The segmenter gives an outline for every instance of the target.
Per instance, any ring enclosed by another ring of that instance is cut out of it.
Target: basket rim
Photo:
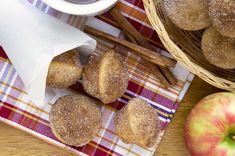
[[[233,82],[224,78],[222,78],[213,74],[213,73],[207,70],[195,63],[190,60],[187,56],[170,38],[165,28],[165,27],[157,13],[155,4],[156,5],[157,5],[155,1],[153,0],[143,0],[145,11],[150,22],[155,31],[157,32],[160,39],[165,47],[171,54],[181,65],[194,74],[198,76],[205,81],[214,86],[219,88],[229,90],[227,91],[235,92],[235,82]]]

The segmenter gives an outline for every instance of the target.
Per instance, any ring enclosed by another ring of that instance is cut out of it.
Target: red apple
[[[201,100],[191,111],[189,115],[185,124],[185,130],[184,137],[186,145],[188,150],[192,156],[235,156],[235,93],[223,92],[222,93],[218,93],[210,95]]]

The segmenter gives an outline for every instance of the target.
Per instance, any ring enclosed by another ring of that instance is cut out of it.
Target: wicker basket
[[[167,17],[164,12],[162,8],[162,0],[143,0],[146,13],[150,22],[158,34],[162,42],[168,51],[174,56],[177,61],[187,69],[207,82],[219,88],[224,89],[235,92],[235,70],[226,70],[218,68],[210,64],[204,57],[201,50],[201,38],[203,31],[185,31],[180,29],[173,24],[171,22]]]

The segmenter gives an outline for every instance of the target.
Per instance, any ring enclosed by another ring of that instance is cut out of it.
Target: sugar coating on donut
[[[235,0],[210,0],[209,5],[209,14],[211,18],[213,25],[221,34],[230,37],[235,38]]]
[[[187,30],[191,30],[191,31],[195,30],[199,30],[208,27],[210,24],[210,20],[208,12],[208,4],[207,0],[164,0],[163,3],[163,7],[167,15],[171,20],[174,24],[182,29]]]
[[[235,69],[235,38],[230,38],[222,35],[213,27],[209,27],[211,28],[207,28],[203,34],[201,43],[202,45],[202,47],[203,53],[205,57],[209,62],[217,67],[224,69]]]
[[[117,115],[115,119],[115,125],[117,133],[122,140],[127,143],[130,143],[139,145],[146,148],[150,148],[153,147],[156,142],[158,135],[160,132],[160,121],[156,110],[148,104],[145,100],[138,98],[132,98],[128,103],[128,104],[123,107],[117,114]]]
[[[54,105],[52,107],[50,114],[50,124],[53,132],[56,137],[63,142],[69,145],[74,146],[78,146],[83,145],[88,142],[92,140],[98,133],[101,128],[102,124],[102,119],[101,112],[99,108],[96,104],[96,101],[88,97],[81,95],[68,95],[70,96],[65,96],[58,99]]]
[[[99,89],[101,101],[105,103],[109,103],[114,101],[118,98],[122,96],[127,88],[129,77],[128,71],[123,58],[122,58],[120,54],[119,54],[114,51],[109,51],[104,54],[102,58],[100,63],[99,74]]]
[[[48,71],[47,78],[47,85],[54,88],[66,88],[75,83],[81,76],[83,69],[83,68],[79,61],[79,57],[78,53],[74,50],[71,50],[55,57],[50,64]]]
[[[101,100],[104,104],[110,103],[115,101],[124,94],[126,90],[128,85],[129,77],[128,70],[125,62],[121,55],[112,50],[107,52],[106,52],[99,58],[92,57],[88,62],[88,63],[84,68],[84,70],[82,78],[82,82],[84,90],[89,94]]]

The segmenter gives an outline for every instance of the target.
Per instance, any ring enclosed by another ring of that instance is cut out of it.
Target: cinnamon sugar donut
[[[47,78],[47,85],[54,88],[66,88],[75,83],[81,76],[83,70],[82,66],[79,61],[79,57],[78,53],[74,50],[71,50],[55,57],[52,61],[49,67]]]
[[[208,4],[207,0],[164,0],[163,3],[164,9],[167,15],[174,24],[182,29],[191,31],[198,30],[208,27],[210,24],[210,20],[208,12]]]
[[[235,38],[235,0],[210,0],[209,5],[209,14],[212,20],[213,26],[223,35],[233,38]]]
[[[115,120],[116,133],[124,142],[129,143],[136,144],[143,147],[148,148],[150,148],[154,146],[156,142],[158,136],[160,132],[160,121],[156,110],[149,105],[145,100],[138,98],[134,98],[128,102],[128,104],[123,107],[117,114]]]
[[[52,129],[53,134],[61,141],[66,144],[73,146],[78,146],[76,147],[82,146],[90,141],[97,135],[100,130],[102,125],[102,121],[101,112],[99,108],[95,103],[96,103],[94,100],[82,95],[70,95],[68,96],[60,97],[52,107],[49,118],[50,120],[50,125]]]
[[[84,90],[89,94],[99,99],[104,103],[110,103],[115,101],[124,94],[128,84],[128,80],[129,76],[128,73],[127,68],[123,59],[119,54],[112,50],[105,53],[99,58],[96,58],[92,57],[88,63],[84,68],[84,72],[82,77],[82,82]]]
[[[202,45],[203,54],[210,63],[220,68],[227,69],[235,69],[235,38],[230,38],[222,35],[213,27],[209,27],[211,28],[207,28],[203,34],[201,43]]]

